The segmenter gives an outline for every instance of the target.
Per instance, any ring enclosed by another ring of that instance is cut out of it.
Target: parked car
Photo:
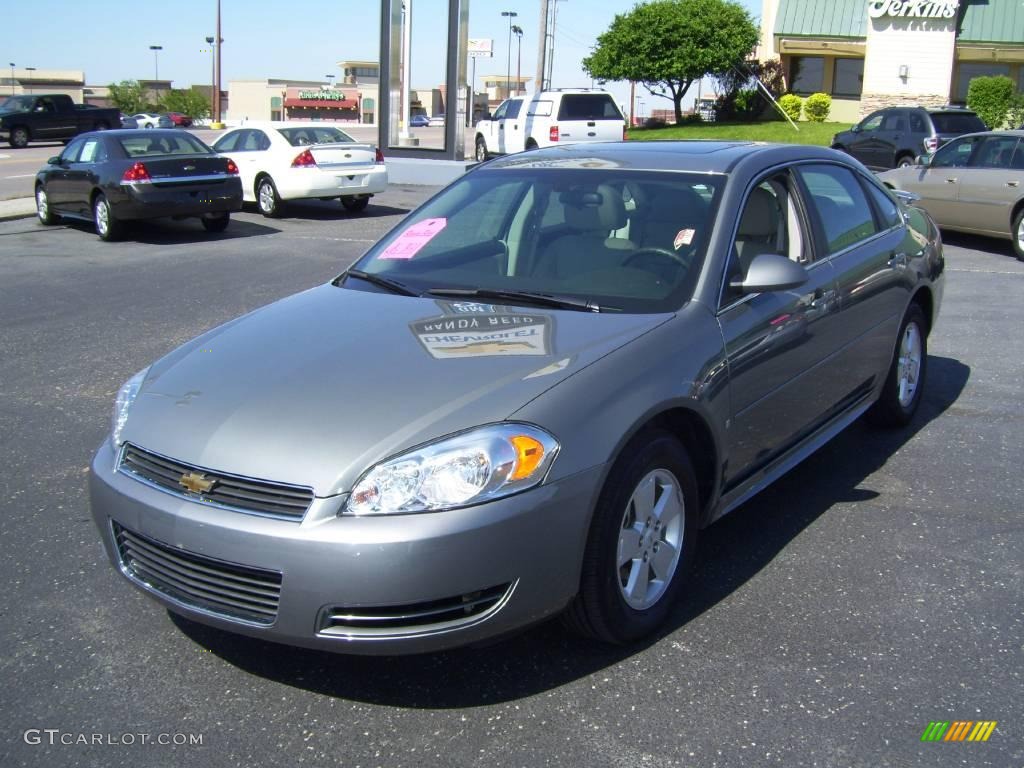
[[[75,104],[70,97],[64,94],[13,95],[0,100],[0,141],[6,140],[13,148],[24,148],[32,141],[64,141],[87,131],[112,129],[120,127],[118,109],[99,108],[92,105]]]
[[[600,642],[627,643],[657,630],[684,589],[700,529],[734,509],[867,412],[881,424],[906,425],[923,399],[928,341],[943,293],[943,255],[937,229],[923,210],[905,207],[859,164],[827,148],[700,141],[589,144],[546,149],[477,166],[405,218],[333,281],[274,303],[195,339],[130,378],[117,395],[110,434],[93,458],[89,482],[92,513],[110,560],[121,575],[174,612],[223,629],[283,643],[351,653],[421,652],[485,640],[567,610],[569,625]],[[115,612],[120,623],[132,620],[126,604]]]
[[[435,115],[430,117],[428,123],[430,126],[439,127],[444,127],[445,123],[445,115]]]
[[[626,122],[612,95],[606,92],[587,89],[555,89],[504,101],[489,119],[482,120],[476,125],[475,154],[477,160],[482,162],[492,155],[509,153],[560,144],[621,140],[625,138]]]
[[[192,118],[181,113],[175,112],[168,112],[167,116],[175,127],[180,127],[187,128],[192,126],[193,122]]]
[[[951,230],[1010,239],[1017,258],[1024,261],[1024,130],[975,133],[963,136],[943,146],[932,156],[920,157],[918,165],[885,172],[878,177],[890,188],[911,192],[920,198],[917,204],[928,211],[940,227]]]
[[[221,232],[229,225],[230,213],[241,209],[242,197],[238,169],[230,159],[218,155],[190,133],[159,130],[115,130],[99,133],[86,133],[74,139],[36,175],[35,192],[38,219],[42,225],[54,225],[62,217],[92,221],[99,237],[107,242],[121,237],[125,221],[168,217],[178,218],[199,217],[206,231]]]
[[[348,212],[364,211],[372,195],[385,191],[387,184],[387,172],[382,152],[371,144],[358,142],[339,128],[321,123],[288,122],[247,122],[244,126],[227,132],[213,144],[215,150],[232,158],[240,169],[245,201],[255,202],[264,217],[280,216],[284,201],[303,199],[339,199]]]
[[[945,143],[963,134],[986,130],[986,126],[974,112],[961,108],[890,107],[873,112],[849,130],[838,133],[832,138],[832,148],[847,152],[873,170],[912,166],[918,155],[932,153]]]
[[[138,122],[133,116],[129,116],[122,114],[120,116],[120,127],[126,129],[136,129],[139,127]]]
[[[425,127],[430,126],[431,120],[426,114],[422,114],[418,115],[413,115],[410,119],[410,127]]]
[[[170,117],[164,114],[148,113],[139,113],[132,116],[135,120],[139,128],[148,129],[160,128],[165,129],[173,128],[174,124]]]

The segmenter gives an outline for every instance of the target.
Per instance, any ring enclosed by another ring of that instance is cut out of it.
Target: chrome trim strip
[[[221,181],[235,177],[237,174],[230,174],[226,173],[210,174],[199,176],[173,177],[164,177],[152,178],[148,180],[132,181],[121,181],[120,186],[130,186],[171,183],[196,182]]]

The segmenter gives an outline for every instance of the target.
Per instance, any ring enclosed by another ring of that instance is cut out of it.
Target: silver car
[[[940,227],[950,230],[1010,239],[1017,258],[1024,261],[1024,130],[976,133],[963,136],[946,144],[933,155],[920,157],[916,165],[882,173],[879,177],[888,187],[911,192],[920,197],[918,204],[929,212]]]
[[[887,426],[907,424],[923,397],[929,335],[941,305],[944,263],[936,228],[925,212],[901,204],[857,162],[831,149],[713,142],[578,144],[521,154],[480,165],[413,212],[338,278],[214,329],[138,372],[119,390],[110,435],[95,454],[90,477],[91,510],[112,564],[133,584],[176,613],[229,630],[298,646],[354,653],[416,653],[485,640],[562,613],[571,627],[600,642],[629,643],[657,629],[684,588],[700,531],[768,485],[863,414]]]

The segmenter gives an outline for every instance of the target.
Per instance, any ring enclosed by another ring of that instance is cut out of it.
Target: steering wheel
[[[669,259],[685,269],[689,269],[692,262],[692,258],[671,250],[659,247],[644,247],[631,252],[622,263],[624,267],[634,260],[645,255],[655,255]]]

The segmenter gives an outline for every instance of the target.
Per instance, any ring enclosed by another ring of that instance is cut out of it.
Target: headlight
[[[114,445],[118,447],[122,444],[121,433],[126,423],[129,410],[149,369],[148,367],[134,375],[122,385],[116,397],[111,420],[111,434]]]
[[[364,474],[356,484],[343,510],[343,514],[366,515],[435,511],[471,505],[495,499],[535,486],[543,480],[559,448],[557,441],[545,431],[531,425],[508,423],[481,427],[426,445],[377,465]]]

